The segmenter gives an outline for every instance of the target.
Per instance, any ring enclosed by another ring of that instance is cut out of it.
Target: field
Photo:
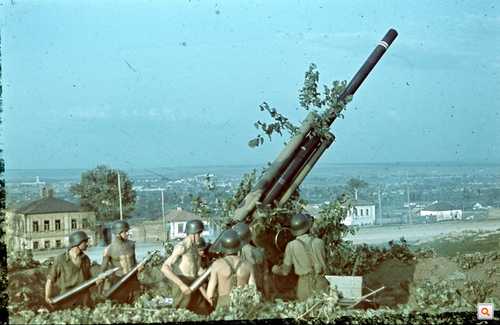
[[[409,242],[419,244],[428,241],[433,241],[437,237],[453,233],[457,234],[463,231],[490,231],[500,229],[500,219],[489,219],[481,221],[468,221],[458,222],[454,221],[424,224],[374,226],[359,228],[354,236],[349,236],[345,239],[351,240],[357,244],[365,243],[368,244],[380,244],[403,237]],[[467,247],[467,242],[463,244]]]

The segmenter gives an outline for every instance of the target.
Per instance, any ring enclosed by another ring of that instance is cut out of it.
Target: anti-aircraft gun
[[[261,177],[253,189],[244,199],[235,211],[229,227],[239,222],[250,224],[251,230],[255,219],[255,215],[258,205],[277,207],[283,206],[295,191],[324,152],[334,142],[334,136],[329,131],[327,137],[316,132],[317,122],[313,113],[309,113],[298,132],[288,143],[278,156]],[[354,94],[397,36],[395,29],[390,29],[372,52],[341,94],[337,100],[345,103],[348,98]],[[284,247],[291,238],[285,231],[262,231],[258,232],[253,229],[252,233],[255,244],[265,249],[267,257],[272,264],[277,263],[282,255]],[[329,127],[336,119],[339,113],[330,108],[323,116],[323,125]],[[196,289],[209,274],[209,270],[190,286],[192,290]],[[216,239],[210,250],[214,253],[218,253],[220,241]]]

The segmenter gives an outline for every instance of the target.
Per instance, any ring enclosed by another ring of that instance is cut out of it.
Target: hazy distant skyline
[[[125,169],[176,166],[225,165],[261,165],[274,159],[282,148],[284,139],[275,138],[261,148],[251,149],[246,143],[258,133],[252,124],[258,120],[270,121],[258,107],[264,100],[298,124],[308,113],[298,108],[298,92],[309,64],[315,62],[320,72],[320,85],[351,78],[387,30],[394,27],[400,34],[356,94],[345,113],[345,119],[336,121],[332,129],[337,139],[318,163],[394,162],[417,161],[500,162],[500,76],[500,14],[496,1],[465,2],[447,1],[391,2],[345,1],[341,2],[321,1],[92,1],[88,2],[15,0],[2,5],[1,41],[3,85],[2,139],[7,169],[38,168],[91,168],[103,164]]]

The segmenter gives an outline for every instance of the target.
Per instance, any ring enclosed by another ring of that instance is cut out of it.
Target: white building
[[[367,201],[358,199],[351,202],[352,206],[348,211],[347,216],[343,222],[346,225],[354,225],[359,226],[370,225],[374,225],[376,216],[375,213],[375,205]]]
[[[430,217],[435,218],[436,221],[453,220],[461,220],[463,214],[462,210],[455,207],[449,203],[445,202],[439,202],[437,201],[425,208],[420,211],[420,216],[426,217]]]

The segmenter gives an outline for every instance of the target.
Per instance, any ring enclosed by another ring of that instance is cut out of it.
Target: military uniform
[[[288,243],[286,247],[283,263],[278,269],[277,273],[283,275],[288,275],[293,265],[295,274],[298,275],[298,279],[296,295],[298,300],[304,300],[315,293],[315,292],[328,289],[329,284],[324,276],[327,269],[325,261],[325,249],[323,241],[307,233],[299,236],[294,240]]]
[[[54,263],[49,270],[47,279],[58,286],[61,294],[66,292],[91,278],[91,263],[89,257],[83,253],[81,255],[81,262],[80,266],[75,265],[72,261],[68,250],[56,257]],[[91,296],[89,288],[88,288],[62,301],[54,306],[55,309],[61,309],[74,308],[81,305],[91,308],[94,306]]]
[[[116,238],[106,249],[101,269],[101,272],[117,267],[121,268],[108,278],[103,285],[103,293],[105,293],[137,264],[135,253],[135,242],[130,240],[123,240]],[[110,296],[111,299],[122,303],[131,303],[134,299],[141,289],[140,283],[137,277],[137,273],[135,273]]]
[[[188,236],[186,238],[175,246],[171,255],[166,262],[171,265],[172,270],[182,282],[188,286],[193,283],[202,272],[201,265],[201,258],[198,252],[198,246],[190,243]],[[185,308],[200,314],[208,314],[211,312],[211,308],[209,304],[201,294],[199,290],[194,291],[190,294],[183,294],[180,288],[175,283],[171,282],[173,299],[175,308]],[[187,262],[194,267],[189,270],[181,270],[179,265],[183,259],[187,259]]]

